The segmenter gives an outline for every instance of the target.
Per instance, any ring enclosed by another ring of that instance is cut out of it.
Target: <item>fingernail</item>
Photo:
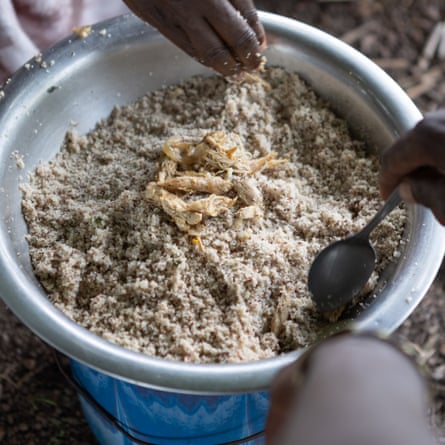
[[[408,203],[414,203],[415,201],[410,184],[406,181],[404,181],[400,183],[399,188],[399,193],[402,200]]]

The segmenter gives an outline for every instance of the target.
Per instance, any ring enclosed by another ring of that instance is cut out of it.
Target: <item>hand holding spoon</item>
[[[308,286],[313,300],[321,312],[330,312],[350,302],[360,291],[366,283],[374,270],[376,259],[376,255],[368,237],[376,226],[395,208],[402,202],[397,187],[377,213],[361,231],[342,240],[337,241],[324,248],[316,257],[310,269],[308,279]]]

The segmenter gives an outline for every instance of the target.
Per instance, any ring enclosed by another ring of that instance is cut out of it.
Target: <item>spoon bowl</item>
[[[373,218],[361,231],[342,240],[337,241],[324,248],[316,257],[310,269],[308,277],[308,288],[317,307],[321,312],[331,312],[349,303],[357,296],[369,279],[375,267],[377,257],[368,237],[376,226],[395,208],[402,202],[399,193],[396,188],[388,199]]]
[[[310,270],[308,282],[312,297],[320,311],[325,312],[330,312],[350,302],[353,297],[357,295],[366,283],[371,275],[374,269],[376,261],[376,253],[368,240],[354,235],[343,240],[336,241],[328,246],[319,253],[315,259]]]

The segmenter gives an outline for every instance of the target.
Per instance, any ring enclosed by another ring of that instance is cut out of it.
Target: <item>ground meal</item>
[[[28,240],[34,271],[52,302],[69,317],[109,341],[146,354],[187,362],[222,363],[257,360],[311,344],[325,323],[311,301],[307,288],[307,271],[316,253],[327,244],[361,228],[379,208],[378,158],[367,154],[364,143],[351,137],[346,124],[295,74],[269,66],[259,79],[252,77],[241,83],[231,83],[218,76],[193,78],[182,83],[151,92],[128,106],[117,107],[88,134],[81,136],[69,131],[60,152],[51,162],[39,164],[22,187],[24,215],[29,228]],[[397,209],[375,229],[372,239],[379,258],[377,269],[363,294],[371,294],[380,272],[400,254],[405,212]]]

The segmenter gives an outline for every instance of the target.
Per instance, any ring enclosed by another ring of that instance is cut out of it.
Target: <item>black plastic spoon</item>
[[[352,301],[359,293],[370,277],[375,267],[376,259],[376,254],[369,240],[369,236],[376,226],[395,208],[402,202],[397,187],[385,203],[371,220],[361,231],[342,240],[336,241],[320,251],[314,260],[310,269],[308,279],[308,286],[314,301],[321,312],[329,312],[339,308]]]

